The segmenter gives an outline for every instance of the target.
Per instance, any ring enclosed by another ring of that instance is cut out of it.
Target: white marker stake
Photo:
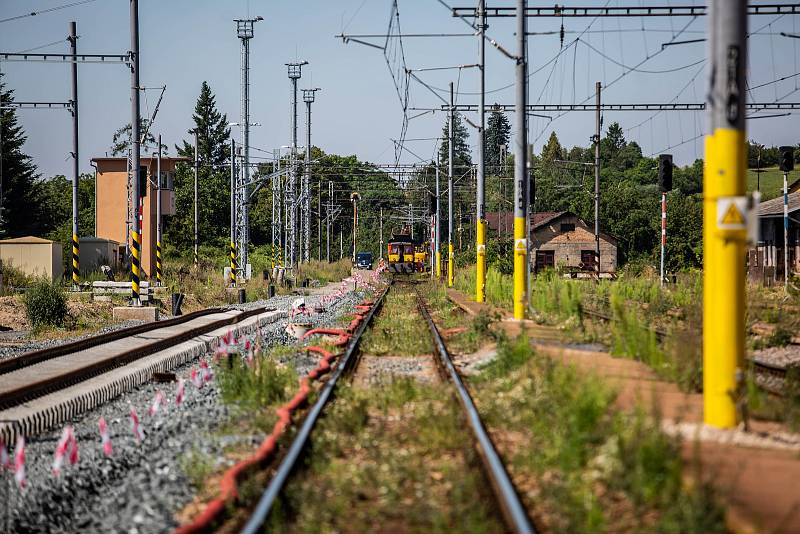
[[[19,436],[16,444],[14,456],[14,465],[15,473],[14,478],[20,488],[24,488],[27,484],[25,466],[25,437]]]

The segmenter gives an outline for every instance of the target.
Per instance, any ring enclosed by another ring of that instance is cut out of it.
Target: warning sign
[[[725,230],[743,230],[747,228],[748,206],[748,199],[744,196],[738,196],[734,197],[720,197],[717,201],[717,228]]]
[[[486,245],[484,244],[477,244],[477,253],[485,253]]]
[[[514,247],[515,251],[527,251],[527,239],[523,238],[519,239],[515,239],[515,245]]]

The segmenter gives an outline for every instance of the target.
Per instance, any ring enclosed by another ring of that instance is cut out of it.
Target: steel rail
[[[245,311],[233,317],[229,317],[214,321],[208,324],[189,329],[178,334],[148,344],[144,346],[126,350],[112,357],[78,369],[68,370],[55,376],[44,378],[38,381],[20,385],[14,389],[0,393],[0,409],[7,409],[21,404],[30,400],[65,388],[84,381],[178,344],[223,326],[235,324],[244,319],[268,311],[266,308],[258,308]]]
[[[422,297],[417,293],[419,311],[427,322],[434,341],[439,363],[454,386],[461,405],[464,409],[467,421],[478,445],[477,449],[484,465],[486,473],[497,497],[504,517],[508,525],[514,532],[528,534],[536,531],[496,449],[482,422],[478,411],[468,391],[454,365],[444,342],[434,322],[429,313]]]
[[[56,346],[29,352],[4,360],[0,360],[0,375],[4,374],[48,360],[131,336],[181,324],[206,315],[224,312],[225,308],[209,308],[165,320],[137,325],[120,329]]]
[[[799,368],[796,366],[783,366],[762,361],[752,358],[748,358],[756,378],[760,375],[768,377],[773,377],[783,381],[781,387],[767,383],[760,383],[756,380],[757,385],[765,391],[779,397],[785,397],[786,393],[785,388],[786,380],[790,370]]]
[[[361,338],[376,312],[382,307],[385,296],[391,286],[387,286],[378,297],[366,316],[357,329],[347,349],[339,361],[330,377],[320,391],[319,397],[309,411],[295,438],[292,442],[286,455],[281,462],[253,512],[242,530],[242,534],[254,534],[261,531],[262,526],[266,520],[277,498],[281,492],[308,442],[311,434],[325,407],[329,401],[339,379],[348,369],[352,368]]]

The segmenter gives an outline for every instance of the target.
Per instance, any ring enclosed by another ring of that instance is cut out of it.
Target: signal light
[[[140,198],[144,198],[147,194],[148,187],[147,166],[140,166],[139,172],[136,178],[138,184],[139,194]]]
[[[429,212],[432,214],[436,214],[437,210],[436,209],[436,198],[435,194],[431,193],[429,195]]]
[[[792,171],[794,167],[794,147],[790,146],[783,146],[779,148],[780,154],[780,164],[779,166],[781,171],[786,172]]]
[[[669,192],[672,188],[672,179],[673,171],[672,154],[660,154],[658,162],[658,184],[661,192]]]

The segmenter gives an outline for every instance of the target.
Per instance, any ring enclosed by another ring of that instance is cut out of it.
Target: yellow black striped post
[[[161,245],[160,241],[156,241],[156,281],[158,286],[162,286],[162,262],[161,249]]]
[[[229,278],[230,286],[232,287],[236,285],[236,273],[237,265],[235,249],[235,244],[232,240],[230,243],[230,271]]]
[[[79,259],[79,240],[77,235],[73,233],[72,238],[72,282],[74,287],[77,288],[80,282]]]
[[[131,304],[135,306],[141,305],[139,284],[140,280],[140,259],[141,237],[138,232],[132,231],[132,246],[131,269]]]

